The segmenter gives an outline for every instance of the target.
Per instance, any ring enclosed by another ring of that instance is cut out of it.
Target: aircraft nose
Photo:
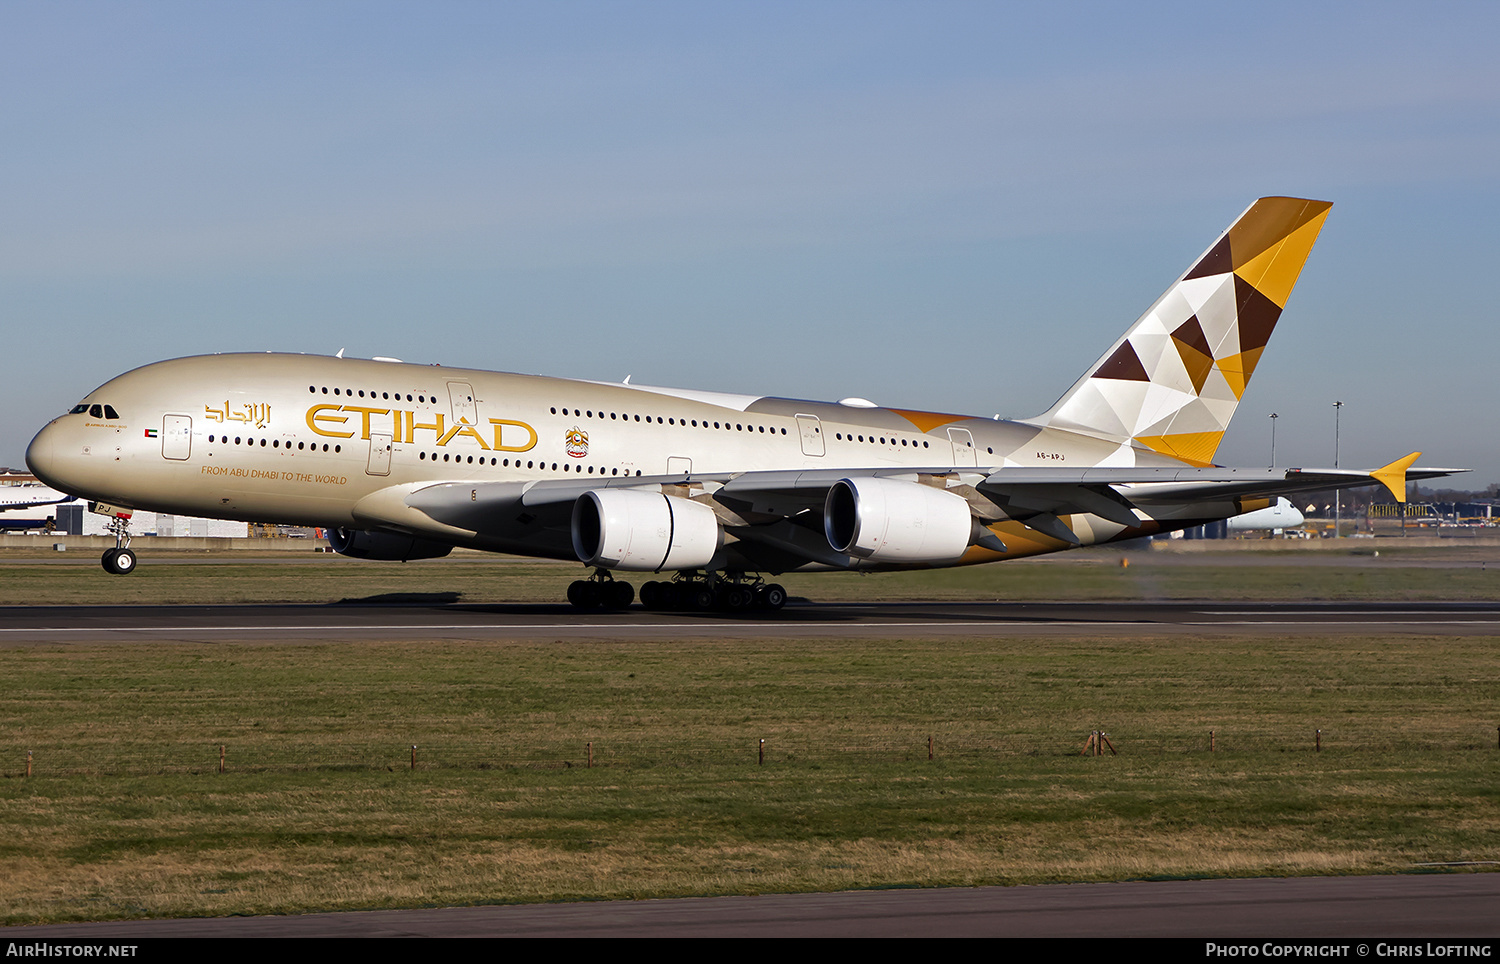
[[[66,487],[63,483],[57,458],[59,430],[55,421],[42,429],[31,442],[26,452],[26,463],[34,475],[44,483],[59,490],[66,491]]]

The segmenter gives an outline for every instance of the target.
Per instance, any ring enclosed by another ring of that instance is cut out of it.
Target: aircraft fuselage
[[[359,504],[384,492],[406,492],[434,483],[622,482],[633,477],[679,477],[685,481],[751,472],[857,469],[944,469],[981,478],[997,467],[1095,465],[1119,453],[1120,442],[1010,421],[843,404],[670,389],[378,361],[267,353],[200,356],[153,363],[110,380],[40,432],[28,452],[28,461],[51,485],[83,497],[135,509],[288,524],[356,528],[369,523]],[[475,547],[537,552],[542,546],[522,532],[484,536],[414,518],[408,528]],[[1136,449],[1133,465],[1181,465],[1179,461]],[[97,419],[87,409],[106,404],[119,418]],[[570,557],[564,541],[542,554]],[[1104,524],[1098,535],[1114,537],[1121,527]]]

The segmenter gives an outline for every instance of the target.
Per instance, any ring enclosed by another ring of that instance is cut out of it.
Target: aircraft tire
[[[114,559],[114,573],[126,576],[136,570],[137,559],[135,553],[127,548],[119,550]]]
[[[686,590],[684,594],[687,605],[682,608],[702,611],[707,611],[713,609],[715,605],[715,593],[705,585],[696,585]]]
[[[635,597],[635,592],[632,586],[628,583],[620,581],[612,581],[604,585],[604,603],[607,608],[614,610],[623,610],[629,608]]]
[[[117,548],[112,548],[105,551],[101,558],[101,564],[104,570],[111,574],[116,574],[117,571],[114,565],[115,558],[119,551]]]
[[[779,584],[773,584],[766,585],[761,591],[759,601],[762,608],[769,611],[778,611],[784,607],[787,600],[787,596],[785,588]]]
[[[577,609],[590,609],[597,608],[600,604],[602,595],[598,584],[587,580],[576,580],[569,585],[567,595],[568,601]]]

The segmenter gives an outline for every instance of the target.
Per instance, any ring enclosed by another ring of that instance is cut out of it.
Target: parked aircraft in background
[[[72,501],[74,497],[46,485],[29,484],[0,485],[0,529],[39,529],[47,525],[48,519],[45,512],[39,511],[44,507]]]
[[[1278,531],[1299,526],[1306,522],[1303,514],[1284,497],[1279,497],[1273,505],[1227,519],[1226,527],[1229,532],[1238,532],[1268,530]]]
[[[127,528],[129,509],[327,527],[335,550],[367,559],[404,560],[441,556],[457,546],[579,561],[595,573],[572,584],[568,597],[577,606],[627,607],[636,593],[619,572],[658,573],[639,593],[647,607],[780,608],[786,592],[764,577],[790,571],[932,568],[1005,560],[1196,526],[1269,507],[1283,494],[1380,483],[1404,500],[1406,480],[1450,475],[1449,469],[1412,469],[1416,453],[1374,470],[1217,467],[1213,458],[1331,205],[1292,197],[1257,200],[1051,408],[1035,418],[1012,421],[877,406],[860,399],[819,402],[305,355],[245,354],[182,358],[137,368],[106,383],[37,434],[26,455],[34,474],[58,489],[87,497],[116,518],[117,545],[102,560],[111,573],[134,569]],[[992,356],[976,351],[965,370],[971,377],[1015,363],[998,341]]]

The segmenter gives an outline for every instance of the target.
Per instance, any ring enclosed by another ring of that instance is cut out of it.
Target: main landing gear
[[[575,608],[582,609],[604,608],[614,610],[622,610],[628,608],[634,600],[635,594],[632,586],[622,581],[616,581],[607,570],[598,569],[590,579],[575,581],[568,586],[567,597],[569,601]]]
[[[758,578],[713,573],[703,576],[682,574],[673,581],[650,581],[641,586],[640,599],[643,608],[655,611],[717,611],[735,612],[780,610],[787,602],[786,590],[779,584],[767,584]],[[568,600],[577,609],[600,608],[622,610],[630,606],[634,598],[634,591],[629,584],[614,580],[610,572],[600,569],[590,579],[574,581],[568,588]]]
[[[116,546],[104,552],[101,559],[102,566],[106,572],[117,575],[125,575],[134,571],[137,563],[136,554],[129,548],[130,538],[128,527],[128,519],[117,517],[111,520],[109,527],[116,539]]]

